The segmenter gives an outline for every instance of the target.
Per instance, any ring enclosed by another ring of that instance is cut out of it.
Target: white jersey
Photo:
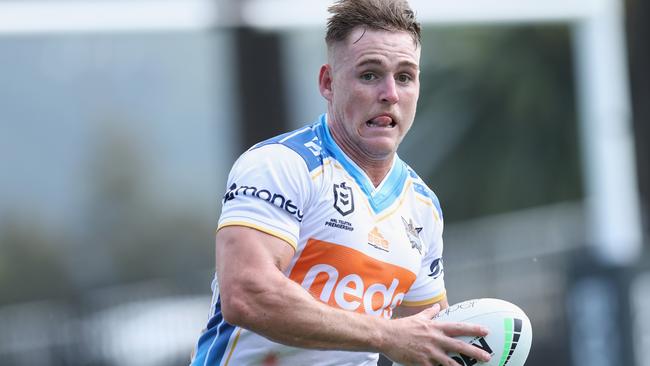
[[[433,304],[445,296],[442,265],[442,215],[437,198],[413,170],[396,156],[390,172],[378,187],[374,187],[369,178],[335,143],[327,127],[325,114],[314,124],[255,145],[236,161],[229,176],[218,228],[234,225],[251,227],[284,240],[296,250],[285,275],[306,289],[317,299],[333,307],[390,319],[395,307]],[[209,324],[200,339],[192,365],[262,365],[266,366],[283,365],[377,365],[377,353],[298,349],[275,343],[255,333],[227,323],[222,318],[216,278],[213,284],[214,295]],[[290,312],[301,309],[286,309]]]

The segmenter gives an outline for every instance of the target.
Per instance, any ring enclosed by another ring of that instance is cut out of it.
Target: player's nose
[[[380,96],[380,100],[384,103],[394,104],[398,102],[399,98],[396,81],[392,78],[384,78],[384,79],[381,85]]]

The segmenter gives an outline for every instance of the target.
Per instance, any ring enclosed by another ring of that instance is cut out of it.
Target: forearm
[[[288,266],[294,253],[292,248],[286,242],[251,229],[240,227],[227,227],[220,230],[217,235],[217,274],[220,288],[221,308],[224,318],[229,323],[243,327],[280,343],[303,348],[369,351],[377,351],[382,348],[384,339],[389,339],[391,322],[386,319],[346,311],[332,307],[314,298],[308,291],[292,280],[286,277],[283,272]]]
[[[391,325],[388,320],[334,308],[319,301],[298,284],[279,274],[265,277],[262,284],[253,279],[246,284],[246,288],[230,295],[224,294],[221,302],[231,296],[230,309],[234,310],[230,319],[225,311],[225,319],[279,343],[304,348],[379,352]]]

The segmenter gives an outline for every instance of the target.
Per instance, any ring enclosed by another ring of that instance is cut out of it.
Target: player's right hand
[[[386,356],[395,362],[408,366],[459,366],[448,354],[452,352],[465,355],[483,362],[489,361],[490,356],[487,352],[453,337],[464,336],[475,336],[479,337],[487,335],[488,330],[482,326],[466,323],[438,321],[432,318],[440,311],[440,306],[437,304],[411,316],[395,319],[388,322],[390,328],[386,336],[385,343],[381,351]]]

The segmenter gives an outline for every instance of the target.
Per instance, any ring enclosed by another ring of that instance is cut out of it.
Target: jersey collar
[[[392,167],[379,186],[375,188],[368,176],[353,160],[348,157],[335,141],[332,136],[327,125],[327,114],[322,114],[319,118],[320,130],[320,134],[325,148],[331,156],[341,164],[346,171],[355,181],[367,198],[374,212],[379,213],[391,205],[401,194],[403,187],[408,175],[406,164],[395,154]]]

